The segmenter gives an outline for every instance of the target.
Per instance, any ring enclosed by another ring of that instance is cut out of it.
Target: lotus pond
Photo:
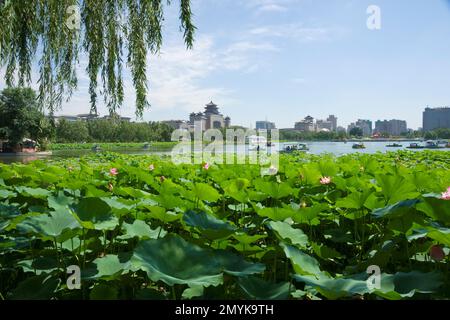
[[[133,156],[108,153],[58,161],[36,161],[29,164],[0,165],[0,299],[332,299],[450,299],[449,248],[450,244],[450,152],[429,152],[417,153],[401,151],[387,154],[356,154],[341,156],[281,155],[279,172],[273,176],[261,176],[259,165],[174,165],[169,158],[150,156]],[[75,266],[80,267],[81,289],[72,288],[67,270]],[[370,286],[367,281],[373,268],[381,270],[379,281]]]

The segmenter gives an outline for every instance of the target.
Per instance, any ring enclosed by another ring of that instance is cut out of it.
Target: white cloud
[[[301,23],[292,23],[288,24],[268,25],[266,26],[253,28],[249,32],[252,36],[268,37],[287,38],[291,38],[300,41],[317,41],[331,39],[334,35],[334,31],[330,29],[321,27],[306,27]]]
[[[255,11],[256,14],[269,13],[279,13],[288,11],[290,6],[299,4],[305,0],[240,0],[240,4]]]
[[[284,12],[288,10],[286,7],[277,4],[271,3],[270,4],[266,4],[259,7],[258,9],[258,13],[275,12]]]
[[[148,64],[148,75],[149,85],[148,98],[151,104],[151,110],[144,112],[144,119],[154,118],[150,115],[153,111],[167,114],[167,118],[171,118],[170,114],[187,114],[194,111],[201,111],[202,106],[211,99],[219,102],[223,105],[233,103],[234,99],[232,90],[220,85],[208,84],[206,80],[214,78],[214,73],[231,72],[250,73],[258,70],[258,59],[254,58],[255,53],[265,52],[276,52],[278,49],[268,42],[262,41],[240,41],[230,42],[226,47],[217,45],[212,36],[200,36],[196,41],[193,50],[187,50],[182,43],[169,43],[163,46],[161,53],[157,56],[149,55],[147,60]],[[80,64],[78,74],[81,79],[79,89],[59,113],[74,114],[88,112],[89,108],[88,80],[85,75],[85,62]],[[123,106],[118,112],[123,116],[134,117],[135,94],[133,85],[129,73],[124,78],[125,101]],[[100,114],[106,114],[107,110],[101,101],[102,97],[99,97],[98,110]]]

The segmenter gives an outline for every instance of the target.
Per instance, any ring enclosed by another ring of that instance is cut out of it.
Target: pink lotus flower
[[[208,170],[209,170],[210,166],[209,163],[205,163],[203,166],[203,169]]]
[[[450,200],[450,187],[448,187],[446,192],[443,192],[441,198],[441,199],[446,200]]]
[[[111,168],[110,171],[110,175],[114,176],[118,175],[118,171],[117,168]]]
[[[320,183],[323,185],[329,185],[331,182],[331,177],[323,177],[320,179]]]
[[[445,253],[441,247],[442,246],[434,245],[430,248],[430,255],[433,260],[438,261],[442,261],[445,257]]]
[[[153,165],[152,163],[149,167],[149,170],[152,171],[155,169],[154,163]]]
[[[163,175],[162,177],[161,175],[160,180],[161,183],[165,181],[166,179]]]

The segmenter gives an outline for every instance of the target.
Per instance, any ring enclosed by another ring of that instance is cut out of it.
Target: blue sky
[[[338,124],[344,126],[358,119],[406,119],[410,128],[421,127],[423,107],[450,105],[450,4],[444,0],[192,0],[195,23],[198,29],[193,51],[186,51],[179,30],[177,0],[166,11],[165,43],[159,56],[149,56],[149,100],[153,106],[143,114],[145,120],[187,119],[190,112],[203,110],[204,105],[212,100],[218,104],[223,114],[230,116],[233,123],[248,126],[258,120],[268,119],[275,122],[279,128],[293,127],[294,123],[309,114],[316,118],[324,118],[333,113],[339,118]],[[88,84],[82,70],[85,66],[82,59],[79,72],[80,82],[79,89],[71,101],[63,106],[59,114],[75,114],[89,111]],[[378,5],[381,10],[381,30],[369,30],[365,24],[368,17],[366,10],[369,5]],[[134,92],[129,77],[127,77],[126,102],[120,113],[125,116],[134,116]],[[100,106],[100,113],[105,114],[106,110]]]

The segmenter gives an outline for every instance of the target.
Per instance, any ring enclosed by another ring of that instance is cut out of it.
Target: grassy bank
[[[132,142],[130,143],[53,143],[48,146],[49,150],[57,151],[62,150],[86,150],[91,149],[96,146],[99,146],[102,150],[111,151],[121,149],[142,149],[147,143],[138,143]],[[169,148],[175,146],[177,142],[151,142],[149,144],[151,148],[165,148],[165,147]]]

